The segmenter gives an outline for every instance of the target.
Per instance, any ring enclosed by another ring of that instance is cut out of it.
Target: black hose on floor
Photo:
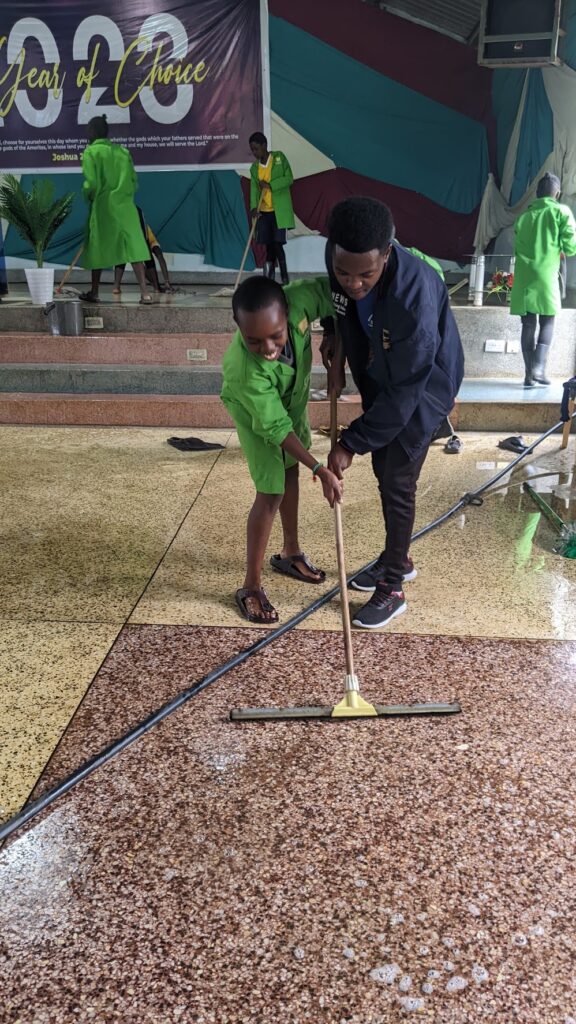
[[[341,589],[336,585],[282,625],[269,632],[263,637],[212,671],[164,705],[138,725],[92,758],[54,788],[26,806],[23,810],[0,827],[0,843],[40,813],[103,765],[125,749],[212,683],[290,631],[333,599]],[[413,543],[444,523],[465,506],[482,504],[481,495],[511,471],[533,451],[539,444],[564,425],[562,420],[539,437],[501,471],[476,490],[465,494],[454,506],[415,533],[412,538]],[[350,575],[349,580],[373,565],[373,561]]]

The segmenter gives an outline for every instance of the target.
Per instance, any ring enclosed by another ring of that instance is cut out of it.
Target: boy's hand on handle
[[[349,468],[353,459],[353,453],[349,452],[338,442],[332,449],[328,458],[328,466],[330,471],[341,481],[345,470]]]
[[[323,338],[320,346],[320,352],[323,364],[327,371],[328,385],[328,392],[334,391],[339,398],[346,385],[344,362],[336,335],[324,330]]]
[[[341,503],[343,495],[343,484],[333,472],[326,467],[321,467],[316,474],[322,485],[323,492],[325,497],[329,503],[332,509],[336,501]]]
[[[340,397],[346,386],[346,381],[345,372],[343,364],[338,363],[334,363],[328,371],[328,378],[327,383],[329,392],[333,390],[336,394],[337,397]]]
[[[320,352],[323,364],[326,369],[329,370],[336,350],[337,340],[335,334],[324,330],[322,341],[320,347]]]

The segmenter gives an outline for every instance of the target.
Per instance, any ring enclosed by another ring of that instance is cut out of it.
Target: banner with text
[[[128,147],[139,170],[240,168],[252,162],[247,140],[252,131],[269,129],[268,41],[266,0],[98,0],[94,14],[94,0],[3,0],[0,9],[0,170],[17,172],[77,170],[86,141],[86,126],[91,118],[105,114],[110,125],[110,139]]]

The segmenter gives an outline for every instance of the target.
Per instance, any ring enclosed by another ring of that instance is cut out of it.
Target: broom
[[[576,522],[566,524],[560,517],[529,484],[525,482],[524,489],[541,511],[557,533],[558,539],[554,547],[554,552],[570,559],[576,559]]]
[[[82,244],[78,250],[67,270],[64,275],[60,283],[55,290],[57,294],[61,294],[62,290],[72,271],[75,267],[82,253],[84,248],[84,244]]]
[[[254,235],[263,196],[262,193],[259,199],[255,217],[252,220],[252,224],[235,282],[234,287],[226,287],[213,294],[216,297],[232,296],[236,290],[239,284],[244,271],[244,267]]]

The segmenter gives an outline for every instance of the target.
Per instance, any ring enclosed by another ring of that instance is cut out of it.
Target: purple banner
[[[3,0],[0,13],[0,171],[76,171],[86,142],[86,125],[91,118],[106,113],[112,140],[128,147],[139,170],[245,167],[252,161],[247,139],[254,130],[268,130],[269,119],[266,0],[97,0]]]

